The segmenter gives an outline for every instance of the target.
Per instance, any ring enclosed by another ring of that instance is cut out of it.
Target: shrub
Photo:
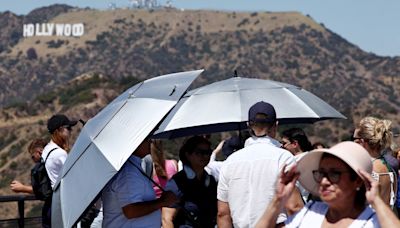
[[[31,48],[28,49],[26,53],[27,55],[28,60],[34,60],[38,58],[36,57],[38,57],[35,49],[31,47]]]

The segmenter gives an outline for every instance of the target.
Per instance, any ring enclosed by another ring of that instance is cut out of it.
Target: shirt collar
[[[142,159],[139,157],[135,155],[131,155],[128,160],[132,162],[137,165],[139,165],[139,167],[141,167],[141,163]]]
[[[244,147],[246,147],[254,144],[263,143],[267,143],[277,147],[281,147],[282,145],[279,141],[268,136],[258,137],[253,136],[249,138],[245,141],[245,143]]]
[[[190,167],[186,165],[185,166],[184,164],[183,169],[185,173],[187,178],[191,180],[195,178],[196,176],[195,172]],[[208,187],[210,183],[210,178],[206,171],[204,171],[205,178],[204,183],[206,187]]]

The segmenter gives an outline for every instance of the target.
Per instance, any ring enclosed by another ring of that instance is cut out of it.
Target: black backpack
[[[37,163],[31,171],[31,183],[33,190],[35,197],[40,200],[45,201],[50,197],[52,196],[52,192],[51,181],[46,170],[45,164],[51,152],[58,148],[53,148],[48,154],[44,162],[42,157],[41,161]]]

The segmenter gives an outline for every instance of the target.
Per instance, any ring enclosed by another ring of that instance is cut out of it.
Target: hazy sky
[[[372,52],[379,55],[390,56],[400,56],[400,0],[333,0],[329,1],[317,0],[173,0],[173,5],[178,8],[193,9],[210,9],[236,11],[301,11],[304,15],[308,14],[318,22],[323,23],[326,27],[340,35],[352,43],[357,45],[365,51]],[[46,0],[2,0],[0,4],[0,12],[9,10],[17,14],[25,14],[38,7],[45,6],[56,3],[64,3],[73,6],[97,8],[102,9],[106,9],[111,1],[119,7],[124,7],[128,6],[128,0],[72,0],[68,1]],[[162,0],[161,3],[165,3],[166,0]]]

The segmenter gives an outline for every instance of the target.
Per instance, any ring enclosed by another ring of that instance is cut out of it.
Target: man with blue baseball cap
[[[285,164],[294,163],[293,155],[288,151],[281,148],[281,144],[275,138],[278,124],[275,109],[271,104],[261,101],[250,107],[248,119],[248,124],[252,137],[246,140],[245,147],[231,155],[224,163],[220,173],[217,192],[218,204],[218,227],[254,227],[268,204],[272,199],[275,193],[275,185],[278,175]],[[283,211],[276,222],[279,223],[287,219]],[[294,207],[302,207],[301,197],[299,203],[293,204],[293,208],[286,208],[290,210],[298,210]]]

